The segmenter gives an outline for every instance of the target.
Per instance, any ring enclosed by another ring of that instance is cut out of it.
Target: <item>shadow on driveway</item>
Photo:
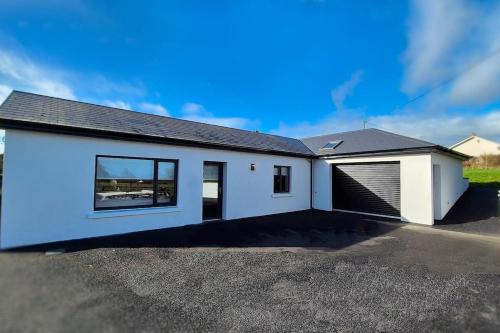
[[[14,249],[10,252],[35,252],[53,249],[64,249],[69,252],[98,248],[129,248],[152,247],[162,248],[217,247],[285,247],[317,248],[337,250],[374,237],[378,237],[399,228],[402,224],[397,220],[346,213],[311,210],[303,211],[188,226],[77,240],[51,243]],[[483,234],[493,234],[500,235],[499,200],[496,186],[483,186],[470,187],[449,212],[444,220],[438,221],[434,227],[440,229]],[[381,224],[376,221],[391,222]]]
[[[441,221],[436,221],[436,227],[442,229],[466,232],[496,234],[500,235],[500,199],[497,194],[500,189],[496,182],[491,184],[478,185],[472,184],[469,188],[448,213],[446,217]]]
[[[102,248],[177,247],[292,247],[340,249],[373,237],[378,237],[402,226],[399,222],[392,219],[375,218],[380,221],[391,222],[391,225],[374,223],[373,217],[344,213],[313,210],[303,211],[203,224],[110,236],[87,239],[68,241],[12,249],[11,252],[33,252],[64,248],[66,252],[71,252],[89,249]]]

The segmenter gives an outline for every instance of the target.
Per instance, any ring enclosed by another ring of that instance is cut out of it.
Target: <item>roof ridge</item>
[[[371,128],[374,130],[375,130],[394,136],[396,136],[413,141],[419,143],[429,144],[432,146],[437,146],[439,145],[423,140],[417,139],[403,135],[376,128]]]
[[[301,138],[300,140],[316,139],[319,138],[331,136],[335,136],[349,133],[367,131],[369,130],[374,131],[378,131],[386,134],[403,138],[415,142],[432,146],[437,146],[439,145],[423,140],[417,139],[407,136],[396,133],[391,132],[377,128],[373,127],[369,128],[367,128],[356,130],[347,131],[334,133],[327,134],[311,137]]]
[[[58,100],[62,100],[70,102],[101,107],[108,108],[123,112],[137,113],[155,117],[166,118],[175,120],[180,121],[193,123],[211,126],[223,128],[245,132],[251,133],[255,133],[268,136],[272,136],[281,138],[290,139],[301,142],[301,140],[296,138],[284,136],[262,132],[243,129],[220,125],[207,123],[186,119],[179,118],[168,116],[163,116],[149,113],[141,111],[136,111],[110,106],[89,102],[82,101],[46,95],[30,92],[17,90],[13,90],[0,106],[1,107],[6,100],[15,93],[34,95]]]
[[[350,133],[355,132],[368,130],[372,130],[374,128],[363,128],[365,129],[352,130],[348,131],[338,132],[326,134],[318,135],[319,136],[305,137],[298,139],[300,140],[313,139],[330,136],[335,135]]]
[[[460,145],[474,138],[476,138],[496,144],[500,144],[498,142],[484,137],[482,137],[476,134],[472,134],[466,138],[450,146],[449,149],[454,149],[455,147]]]
[[[454,145],[449,146],[449,149],[453,149],[458,146],[472,139],[474,136],[470,135],[472,136],[470,136],[460,141],[453,144]]]

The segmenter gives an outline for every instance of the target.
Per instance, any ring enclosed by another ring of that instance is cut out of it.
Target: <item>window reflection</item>
[[[285,193],[289,192],[290,176],[290,167],[288,166],[274,166],[274,193]]]
[[[136,207],[145,207],[159,205],[176,205],[176,167],[177,163],[174,161],[161,161],[151,159],[118,158],[112,157],[98,157],[96,167],[95,194],[95,209],[106,209]]]
[[[176,184],[175,177],[176,170],[174,162],[158,162],[158,194],[157,199],[158,203],[168,203],[175,202]]]

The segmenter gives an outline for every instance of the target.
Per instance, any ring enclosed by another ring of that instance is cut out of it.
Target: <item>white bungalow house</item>
[[[451,149],[460,153],[475,157],[483,155],[496,155],[500,154],[500,143],[495,142],[478,136],[474,134],[465,139],[451,146],[450,149]]]
[[[226,220],[311,209],[330,211],[336,210],[391,217],[403,221],[430,225],[444,216],[468,187],[468,183],[462,176],[462,162],[467,156],[435,144],[375,129],[362,130],[308,138],[302,140],[129,111],[86,103],[14,91],[0,107],[0,128],[6,129],[0,233],[0,248],[6,248],[195,224],[210,220]]]

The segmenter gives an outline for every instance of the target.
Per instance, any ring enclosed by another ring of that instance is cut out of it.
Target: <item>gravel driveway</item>
[[[67,253],[56,255],[36,251],[0,252],[0,324],[5,332],[70,332],[239,331],[465,331],[500,332],[500,238],[431,227],[408,225],[353,215],[305,211],[296,213],[176,229],[66,244]]]

